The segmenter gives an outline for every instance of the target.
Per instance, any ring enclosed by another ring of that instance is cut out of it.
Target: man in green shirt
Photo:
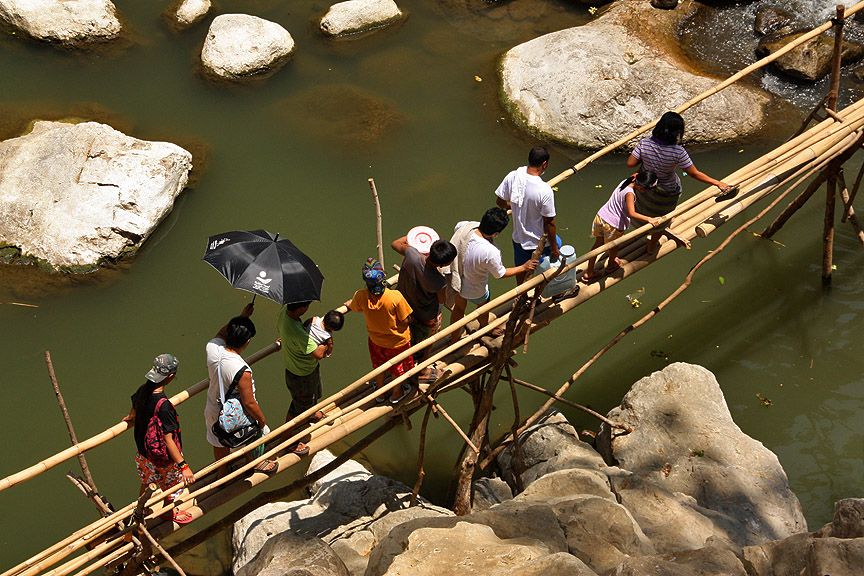
[[[319,360],[326,356],[328,349],[328,344],[318,344],[311,336],[301,320],[302,316],[308,311],[310,301],[284,305],[278,319],[278,330],[280,335],[282,354],[285,367],[285,381],[292,398],[286,417],[286,422],[312,407],[319,401],[322,395]],[[325,416],[320,410],[310,418],[312,422],[316,422]],[[302,451],[305,446],[301,442],[294,451]]]

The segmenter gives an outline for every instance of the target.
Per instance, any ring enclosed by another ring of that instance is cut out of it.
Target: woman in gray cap
[[[146,381],[132,396],[132,410],[124,420],[134,422],[134,434],[137,450],[135,460],[142,493],[147,485],[154,483],[165,492],[180,483],[187,485],[195,481],[194,475],[183,456],[179,418],[173,405],[164,392],[164,388],[174,380],[179,363],[172,354],[161,354],[154,359],[152,368],[146,373]],[[183,525],[194,519],[189,512],[174,508],[173,521]],[[181,489],[165,497],[167,504],[179,496]]]

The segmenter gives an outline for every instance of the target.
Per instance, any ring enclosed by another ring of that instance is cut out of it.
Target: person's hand
[[[250,303],[246,304],[243,309],[241,313],[242,316],[249,317],[253,314],[254,310],[254,303],[250,302]]]
[[[662,219],[660,218],[653,218],[649,219],[649,224],[653,227],[657,228],[660,224]]]
[[[533,259],[528,261],[524,264],[526,272],[527,271],[531,271],[535,270],[537,266],[539,261],[535,259]]]
[[[191,469],[188,465],[184,465],[181,471],[182,478],[185,485],[189,485],[195,481],[195,476]]]

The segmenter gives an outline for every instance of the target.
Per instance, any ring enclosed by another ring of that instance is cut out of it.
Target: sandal
[[[177,523],[179,525],[184,525],[189,523],[193,521],[194,517],[188,512],[184,510],[174,509],[172,517],[173,522]]]
[[[390,399],[390,404],[397,404],[411,394],[413,389],[411,385],[407,383],[403,382],[401,386],[401,392],[398,397]]]
[[[320,410],[319,409],[316,413],[309,418],[310,422],[314,424],[325,418],[326,416],[324,412]]]
[[[302,442],[298,442],[289,449],[293,454],[300,456],[304,456],[309,454],[310,450],[308,446]]]
[[[278,462],[274,460],[268,459],[261,462],[254,467],[254,471],[263,473],[268,475],[276,473],[278,470]],[[308,446],[307,451],[308,453]]]
[[[437,381],[440,376],[440,374],[436,366],[433,364],[422,371],[418,377],[418,382],[426,384],[431,384]]]

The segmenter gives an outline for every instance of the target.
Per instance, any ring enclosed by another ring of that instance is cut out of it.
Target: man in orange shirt
[[[377,260],[369,258],[363,268],[363,275],[367,288],[356,291],[352,298],[346,305],[350,311],[362,312],[365,319],[368,336],[368,345],[372,364],[374,369],[411,347],[410,324],[413,310],[400,291],[386,288],[383,267]],[[413,356],[409,356],[388,370],[393,377],[398,377],[414,366]],[[391,393],[390,402],[395,404],[410,393],[411,387],[407,382],[401,387],[394,388]],[[384,373],[376,375],[376,386],[380,389],[384,384]]]

